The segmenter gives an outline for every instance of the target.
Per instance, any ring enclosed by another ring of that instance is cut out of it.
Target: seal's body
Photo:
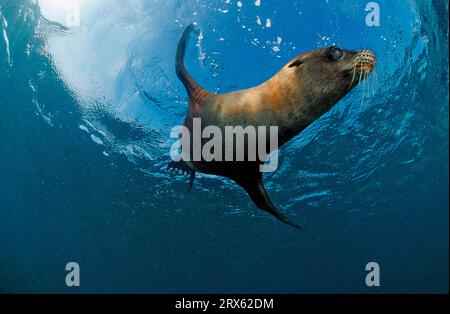
[[[372,71],[375,65],[375,55],[369,51],[345,51],[337,47],[322,48],[300,55],[291,61],[269,80],[256,87],[217,95],[206,91],[195,82],[186,70],[183,61],[188,37],[193,27],[189,25],[184,31],[178,44],[176,58],[176,73],[186,89],[189,97],[189,110],[183,126],[192,131],[194,118],[200,118],[202,127],[217,126],[223,131],[226,126],[253,126],[278,127],[278,147],[290,140],[326,112]],[[196,171],[223,176],[231,179],[244,188],[256,205],[291,226],[299,227],[279,212],[270,200],[264,188],[260,166],[265,160],[248,160],[246,149],[244,161],[196,161],[192,159],[169,163],[169,168],[181,169],[191,174],[191,186]],[[266,142],[266,149],[272,150]],[[235,147],[237,151],[243,148]]]

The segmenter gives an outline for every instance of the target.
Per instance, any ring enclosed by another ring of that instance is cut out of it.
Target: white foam
[[[85,125],[79,125],[79,128],[84,131],[88,133],[90,133],[88,129]]]
[[[90,135],[92,136],[90,136],[93,141],[97,144],[100,145],[104,145],[103,141],[100,138],[93,134]]]
[[[3,36],[5,43],[6,51],[8,64],[11,64],[10,47],[9,39],[7,34],[7,30],[8,24],[1,11],[0,10],[0,14],[2,25]]]

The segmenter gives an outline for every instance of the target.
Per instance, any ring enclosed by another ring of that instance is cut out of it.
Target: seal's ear
[[[289,68],[296,67],[300,66],[302,64],[307,60],[305,59],[297,59],[296,61],[292,62],[289,66]]]

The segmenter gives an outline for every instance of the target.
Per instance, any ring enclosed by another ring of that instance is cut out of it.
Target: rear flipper
[[[300,229],[300,226],[290,220],[280,212],[278,210],[272,202],[269,197],[261,180],[252,184],[247,184],[243,185],[244,188],[257,207],[271,214],[277,218],[281,221],[295,228]]]
[[[181,172],[185,175],[189,175],[189,182],[187,192],[191,192],[195,178],[195,171],[190,168],[184,161],[172,161],[174,160],[170,161],[167,167],[168,171],[177,172],[177,173]]]

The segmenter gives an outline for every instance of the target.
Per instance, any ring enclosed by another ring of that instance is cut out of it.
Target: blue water
[[[79,21],[67,18],[69,0],[0,0],[0,292],[444,292],[448,292],[448,208],[448,127],[449,73],[448,50],[448,1],[379,0],[381,26],[368,28],[365,21],[367,1],[334,0],[270,1],[242,1],[208,0],[186,1],[165,0],[89,1],[72,0],[79,5]],[[165,172],[172,142],[169,130],[182,122],[187,107],[185,92],[175,75],[173,62],[176,43],[183,26],[194,21],[203,34],[192,39],[187,54],[187,67],[204,88],[220,93],[256,85],[266,80],[294,56],[314,48],[335,44],[350,49],[372,49],[378,56],[376,76],[362,84],[314,124],[280,150],[280,169],[264,178],[270,195],[281,210],[304,227],[299,232],[257,209],[239,187],[226,179],[200,175],[192,192],[187,195],[185,179]],[[81,267],[81,287],[70,288],[65,285],[65,264],[74,261]],[[381,266],[381,287],[365,286],[365,265],[373,260]]]

